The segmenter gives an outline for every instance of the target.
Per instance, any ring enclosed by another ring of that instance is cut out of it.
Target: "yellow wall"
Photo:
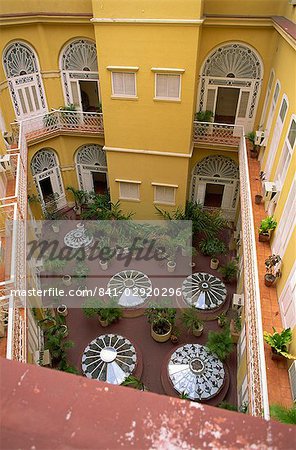
[[[59,59],[60,53],[63,48],[70,40],[83,37],[94,40],[94,32],[93,27],[89,21],[84,24],[68,24],[62,27],[60,23],[30,24],[25,24],[21,27],[17,28],[18,32],[16,37],[16,28],[13,26],[3,26],[0,36],[0,44],[1,48],[5,48],[11,41],[18,40],[22,40],[32,46],[36,52],[38,57],[47,101],[48,109],[57,108],[65,104],[59,70]],[[3,80],[7,79],[4,72],[3,64],[1,62],[0,67],[0,100],[2,105],[6,105],[3,109],[3,116],[7,129],[9,129],[9,124],[15,119],[15,115],[7,83]]]
[[[44,148],[49,148],[55,151],[58,157],[63,183],[66,195],[69,202],[73,202],[73,197],[65,190],[69,185],[78,189],[78,185],[77,172],[75,166],[75,158],[76,152],[81,145],[92,144],[97,144],[103,146],[105,142],[100,138],[93,137],[63,136],[58,136],[60,137],[51,138],[33,145],[28,148],[28,167],[30,167],[31,161],[36,152]],[[37,195],[37,191],[35,185],[30,169],[28,171],[28,194],[33,194]],[[34,213],[40,219],[41,209],[34,204],[33,203],[31,206]]]
[[[223,2],[220,0],[204,0],[204,13],[206,14],[234,15],[238,15],[261,16],[265,17],[267,16],[284,15],[287,17],[293,17],[293,10],[294,8],[290,5],[288,5],[288,0],[249,0],[243,1],[223,0]]]
[[[97,25],[95,27],[99,65],[99,74],[101,90],[105,129],[105,138],[106,146],[114,147],[163,151],[182,153],[189,153],[191,148],[193,115],[195,110],[195,98],[193,94],[196,88],[196,80],[195,76],[199,34],[199,27],[168,26],[164,27],[157,25]],[[181,101],[154,101],[154,82],[155,74],[151,71],[151,67],[174,68],[185,69],[182,79],[181,88]],[[136,77],[138,99],[133,100],[119,99],[111,99],[111,73],[107,70],[107,66],[130,66],[139,67]]]
[[[26,13],[30,12],[32,13],[41,12],[68,13],[70,10],[72,14],[75,12],[80,14],[91,13],[92,8],[91,5],[91,0],[42,0],[42,2],[39,0],[13,0],[13,2],[5,1],[1,1],[1,14]]]
[[[135,1],[125,0],[108,0],[103,2],[99,0],[92,0],[94,17],[109,18],[148,18],[185,19],[199,18],[201,16],[203,0],[157,0],[157,2],[149,0],[139,0]]]
[[[140,190],[140,199],[142,204],[136,201],[120,201],[123,208],[127,211],[134,211],[137,219],[157,219],[156,212],[154,205],[154,189],[151,183],[162,183],[178,185],[176,192],[176,206],[170,206],[158,204],[157,206],[162,209],[173,210],[180,205],[184,205],[186,200],[186,180],[188,169],[188,158],[160,156],[149,155],[149,156],[138,154],[107,152],[107,159],[108,167],[112,167],[111,174],[109,173],[110,191],[112,200],[117,201],[119,194],[119,183],[115,181],[115,178],[126,180],[141,181]],[[114,177],[112,174],[119,174]]]

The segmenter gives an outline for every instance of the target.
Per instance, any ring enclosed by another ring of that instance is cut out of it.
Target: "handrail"
[[[249,181],[249,174],[247,152],[245,138],[241,137],[239,149],[239,155],[241,214],[243,237],[242,243],[243,249],[244,285],[245,307],[246,330],[248,346],[247,347],[248,362],[251,369],[247,371],[248,377],[249,396],[250,400],[249,405],[252,415],[262,417],[269,420],[269,407],[265,358],[262,322],[261,305],[258,273],[256,248],[251,193]]]

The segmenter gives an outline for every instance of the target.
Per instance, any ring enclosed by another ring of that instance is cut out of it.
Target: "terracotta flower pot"
[[[176,266],[176,262],[172,261],[168,261],[167,264],[167,268],[168,272],[172,273],[173,272],[175,271]]]
[[[102,320],[99,315],[99,322],[102,327],[107,327],[109,324],[108,320]]]
[[[205,326],[201,325],[198,328],[194,327],[193,326],[192,333],[195,337],[200,337],[202,335],[204,327]]]
[[[270,233],[268,232],[266,233],[259,233],[259,242],[269,242],[270,240]]]
[[[68,309],[66,305],[62,304],[57,307],[57,311],[60,316],[62,316],[66,317],[68,314]]]
[[[169,330],[167,333],[163,334],[159,334],[155,332],[153,328],[153,324],[152,323],[151,330],[151,335],[153,339],[157,342],[162,343],[167,341],[170,339],[172,331],[172,325],[168,322],[167,322],[169,326]]]
[[[265,286],[269,287],[273,285],[276,279],[276,277],[272,274],[265,274],[264,280],[265,284]]]
[[[210,267],[211,269],[216,270],[218,268],[219,264],[219,260],[216,258],[211,258],[210,263]]]

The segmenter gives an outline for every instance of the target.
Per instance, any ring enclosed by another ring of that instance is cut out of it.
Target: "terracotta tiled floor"
[[[281,318],[276,289],[275,287],[266,287],[264,283],[265,267],[265,259],[272,254],[269,242],[259,242],[257,235],[259,226],[261,221],[267,214],[264,209],[264,204],[255,205],[255,195],[261,193],[261,181],[259,180],[260,166],[258,161],[249,157],[249,165],[254,221],[254,225],[256,233],[256,245],[259,275],[259,282],[261,298],[261,304],[263,328],[264,331],[272,332],[273,325],[278,330],[282,330],[283,326]],[[292,406],[292,400],[286,361],[280,362],[272,360],[270,347],[265,343],[265,357],[267,373],[268,392],[270,404],[281,404],[287,406]]]

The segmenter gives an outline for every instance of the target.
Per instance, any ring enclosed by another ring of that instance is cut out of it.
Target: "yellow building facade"
[[[261,170],[266,173],[262,184],[266,213],[274,216],[278,223],[271,242],[272,251],[282,258],[282,275],[276,286],[284,326],[293,328],[294,338],[290,351],[296,353],[295,228],[295,170],[296,104],[295,7],[284,0],[260,0],[243,2],[211,0],[141,0],[43,1],[24,1],[1,4],[1,39],[2,61],[0,71],[1,130],[10,133],[12,121],[22,122],[28,134],[28,194],[38,196],[42,207],[31,206],[37,217],[41,217],[47,198],[57,193],[59,209],[73,206],[73,199],[67,191],[68,186],[101,193],[108,191],[114,204],[119,200],[123,210],[135,212],[135,219],[157,219],[155,206],[171,211],[184,207],[188,199],[210,208],[219,208],[238,230],[240,223],[239,151],[236,139],[252,131],[258,131]],[[242,335],[239,345],[238,390],[240,405],[246,400],[247,357]],[[76,112],[60,113],[58,108],[75,104]],[[268,196],[264,180],[273,184],[276,195]],[[201,111],[212,111],[210,120],[195,115]],[[237,290],[243,291],[242,281]],[[101,127],[99,132],[95,131],[99,123]],[[50,128],[51,133],[41,131]]]

